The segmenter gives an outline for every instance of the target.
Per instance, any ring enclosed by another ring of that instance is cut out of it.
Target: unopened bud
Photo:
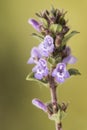
[[[58,48],[60,45],[62,41],[62,39],[60,35],[57,35],[55,41],[55,46]]]
[[[36,106],[38,108],[44,111],[45,113],[47,111],[47,107],[46,106],[43,102],[38,99],[36,99],[36,98],[32,100],[32,104]]]

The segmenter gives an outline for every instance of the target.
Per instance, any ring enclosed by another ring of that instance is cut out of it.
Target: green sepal
[[[48,63],[53,66],[55,67],[57,64],[61,62],[61,58],[62,57],[58,56],[56,57],[52,58],[54,57],[49,57],[48,59]]]
[[[58,123],[61,123],[62,119],[66,116],[66,112],[63,111],[59,109],[57,113],[56,114],[52,114],[49,118],[51,120],[53,120]]]
[[[55,63],[55,59],[51,57],[50,58],[49,56],[48,61],[51,65],[54,65]]]
[[[62,58],[62,57],[59,56],[55,58],[55,64],[57,64],[61,62]]]
[[[79,33],[80,32],[75,31],[72,31],[72,32],[65,36],[62,41],[62,46],[66,45],[67,41],[73,36]]]
[[[39,41],[43,41],[44,37],[38,34],[34,33],[32,33],[32,36],[39,40]]]
[[[72,68],[68,70],[68,71],[71,76],[74,75],[81,75],[81,74],[78,69]]]
[[[65,19],[64,18],[67,12],[68,11],[65,12],[61,15],[59,19],[59,23],[62,25],[66,23]]]
[[[34,73],[32,71],[31,74],[30,72],[26,78],[26,80],[31,81],[35,81],[41,85],[46,86],[44,87],[48,87],[48,81],[44,78],[41,80],[39,80],[34,77]]]
[[[51,6],[51,12],[53,15],[53,17],[56,13],[56,10],[53,6],[52,4]]]
[[[41,21],[45,27],[48,27],[48,23],[46,19],[44,18],[40,18]]]
[[[54,32],[52,33],[61,32],[62,30],[62,26],[59,24],[51,24],[50,27],[50,31]]]

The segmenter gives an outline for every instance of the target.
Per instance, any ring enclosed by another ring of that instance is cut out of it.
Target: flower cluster
[[[66,23],[64,19],[60,19],[63,14],[57,11],[56,17],[58,18],[58,16],[60,20],[57,20],[50,17],[50,15],[48,15],[50,20],[51,20],[49,23],[49,21],[46,16],[46,19],[45,17],[47,14],[47,10],[45,13],[44,11],[44,15],[42,14],[40,17],[44,18],[46,20],[50,27],[44,28],[45,25],[41,22],[38,22],[34,19],[29,19],[29,25],[30,23],[33,27],[35,29],[39,32],[43,34],[42,28],[47,29],[43,31],[49,30],[48,31],[48,34],[45,34],[44,38],[40,44],[36,47],[33,47],[31,51],[31,56],[28,61],[28,64],[35,64],[35,66],[32,70],[32,71],[34,74],[34,78],[39,79],[37,80],[42,80],[43,78],[47,78],[50,73],[51,70],[50,69],[48,66],[49,58],[50,58],[54,59],[54,63],[52,71],[51,76],[54,77],[55,81],[59,83],[63,83],[65,80],[65,79],[70,77],[70,75],[68,71],[66,69],[66,65],[69,64],[73,64],[78,60],[73,56],[72,56],[70,47],[66,46],[67,45],[62,46],[62,41],[65,35],[69,29],[66,25]],[[55,34],[53,34],[53,30],[54,31],[56,26],[56,31]],[[58,61],[58,59],[59,58],[62,60]],[[64,33],[64,28],[65,30],[66,33]],[[50,31],[50,28],[54,28],[52,29]],[[61,25],[62,31],[60,28]],[[60,21],[63,20],[63,22]],[[59,27],[59,31],[58,29]]]
[[[64,83],[66,79],[70,78],[73,75],[79,75],[80,73],[77,69],[73,68],[67,69],[67,65],[76,63],[77,59],[77,58],[73,56],[71,52],[71,48],[67,45],[67,41],[73,36],[78,33],[77,31],[73,31],[69,33],[67,35],[67,32],[69,32],[69,28],[67,25],[67,20],[65,20],[65,14],[67,13],[62,10],[52,8],[52,10],[50,11],[46,10],[42,12],[35,14],[40,18],[40,22],[39,22],[32,18],[28,20],[28,23],[33,26],[33,28],[39,33],[33,33],[32,35],[39,39],[41,41],[38,46],[32,48],[30,58],[29,58],[27,63],[30,64],[35,64],[35,65],[32,70],[32,71],[27,77],[28,80],[31,80],[36,81],[43,84],[43,85],[48,86],[48,84],[51,91],[51,102],[47,103],[43,103],[43,102],[36,98],[32,100],[32,104],[34,105],[48,114],[49,119],[53,120],[56,122],[57,130],[61,130],[62,124],[61,126],[61,121],[67,108],[67,104],[65,103],[59,104],[58,100],[57,102],[56,88],[59,84]]]
[[[33,74],[34,72],[34,77],[39,80],[40,80],[47,77],[49,75],[50,71],[50,70],[47,65],[48,59],[48,58],[52,56],[55,50],[54,40],[50,35],[46,35],[48,36],[45,36],[43,42],[40,43],[38,47],[34,47],[31,51],[31,56],[28,61],[28,64],[34,64],[32,63],[36,64],[34,68],[32,70]],[[62,63],[58,63],[55,68],[54,68],[52,73],[52,77],[54,77],[56,82],[61,83],[62,83],[66,80],[65,79],[70,77],[69,73],[66,69],[66,65],[67,63],[72,64],[76,62],[76,58],[75,57],[71,55],[71,51],[69,47],[65,47],[65,48],[62,53],[63,53],[64,57],[62,61],[60,62]]]

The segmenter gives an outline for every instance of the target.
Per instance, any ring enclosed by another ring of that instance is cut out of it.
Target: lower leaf
[[[26,78],[26,80],[31,81],[36,81],[37,83],[46,87],[48,87],[48,81],[47,80],[43,78],[42,80],[39,80],[34,77],[34,73],[33,72],[29,73],[29,74]]]

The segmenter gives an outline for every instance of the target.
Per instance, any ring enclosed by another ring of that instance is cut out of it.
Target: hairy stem
[[[51,80],[49,80],[50,86],[51,98],[53,109],[53,113],[57,113],[58,111],[58,101],[56,91],[57,86],[56,85],[54,81],[54,79],[51,75],[49,79]],[[62,130],[62,123],[56,123],[55,121],[56,130]]]
[[[55,123],[56,129],[57,130],[62,130],[62,124],[61,123],[57,124],[59,123]]]

